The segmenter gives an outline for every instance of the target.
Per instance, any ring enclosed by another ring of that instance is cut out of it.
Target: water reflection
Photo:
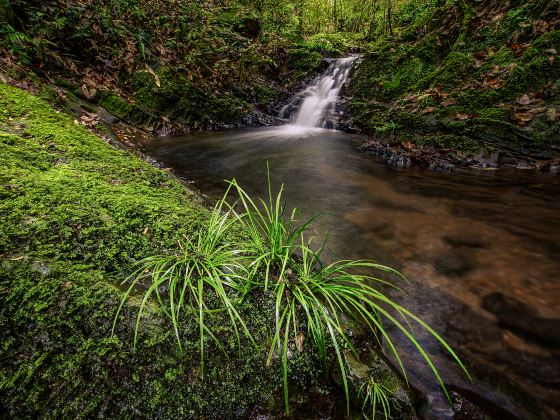
[[[223,180],[235,177],[251,193],[264,194],[266,186],[266,162],[270,162],[273,186],[285,183],[288,203],[300,207],[307,215],[325,211],[316,228],[318,236],[329,233],[330,251],[339,258],[370,258],[399,268],[412,282],[404,287],[409,294],[398,298],[440,331],[461,353],[475,376],[474,384],[466,381],[434,343],[425,342],[443,370],[448,383],[520,417],[557,417],[560,409],[560,184],[557,177],[507,171],[484,173],[463,172],[447,175],[417,169],[403,170],[392,168],[354,150],[361,138],[334,131],[286,126],[285,127],[196,134],[181,138],[166,138],[144,145],[148,153],[172,166],[206,193],[217,197],[225,190]],[[414,373],[412,383],[432,398],[430,417],[444,417],[449,414],[432,376],[412,350],[402,356]]]

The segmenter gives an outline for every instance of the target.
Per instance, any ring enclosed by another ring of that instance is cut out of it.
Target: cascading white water
[[[299,108],[293,119],[293,124],[302,127],[325,127],[329,119],[335,110],[336,104],[341,90],[347,80],[353,64],[358,57],[347,57],[338,59],[333,61],[325,73],[318,77],[304,90],[295,96],[293,100],[283,109],[281,113],[285,113],[289,108],[295,107],[294,103],[300,103]]]

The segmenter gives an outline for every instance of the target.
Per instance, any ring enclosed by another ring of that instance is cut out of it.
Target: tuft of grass
[[[382,272],[403,277],[395,270],[368,260],[344,260],[326,265],[321,258],[326,242],[315,252],[303,236],[317,216],[298,225],[295,217],[297,209],[286,215],[286,203],[282,202],[283,184],[274,198],[268,172],[268,203],[260,199],[258,205],[234,180],[229,183],[237,190],[245,210],[238,218],[250,233],[251,246],[246,247],[254,253],[248,257],[253,270],[253,286],[267,289],[271,281],[275,298],[275,329],[266,364],[270,364],[277,353],[282,364],[285,407],[289,415],[288,374],[288,362],[290,335],[298,348],[306,336],[311,338],[314,348],[327,368],[327,348],[333,348],[342,377],[348,413],[350,406],[348,381],[342,349],[348,348],[355,352],[345,327],[345,317],[352,317],[364,322],[375,336],[380,346],[383,338],[396,360],[408,384],[406,372],[395,344],[387,332],[387,323],[393,325],[409,339],[430,367],[446,396],[450,400],[449,394],[439,373],[433,362],[416,338],[411,325],[416,323],[430,333],[450,354],[468,376],[467,371],[457,355],[439,334],[418,317],[382,292],[384,287],[397,287],[391,283],[372,274]],[[264,268],[264,278],[259,286],[259,268]]]
[[[235,179],[229,182],[230,188],[234,188],[237,192],[244,211],[242,216],[237,219],[243,227],[249,238],[249,246],[252,255],[249,265],[253,277],[258,276],[264,267],[264,287],[266,291],[274,268],[277,272],[277,278],[282,279],[287,264],[297,247],[300,235],[307,230],[319,215],[313,217],[298,225],[297,223],[298,209],[293,209],[291,213],[287,211],[286,204],[282,199],[284,188],[283,183],[276,195],[273,195],[271,186],[270,173],[267,162],[268,202],[262,199],[254,200],[238,183]]]
[[[391,415],[389,398],[387,394],[391,391],[370,377],[360,388],[358,393],[364,398],[362,406],[362,411],[366,419],[370,418],[374,420],[376,416],[378,403],[380,404],[385,419],[389,419]],[[371,409],[371,417],[368,417],[365,413],[368,404]]]
[[[431,369],[446,396],[450,400],[448,392],[437,368],[416,337],[412,326],[420,326],[442,345],[468,376],[466,369],[457,355],[439,334],[418,317],[382,292],[387,287],[399,290],[397,286],[377,274],[403,276],[395,270],[368,260],[344,260],[326,264],[321,257],[327,242],[315,250],[311,245],[312,239],[306,240],[305,234],[317,216],[301,222],[297,221],[298,209],[288,212],[282,197],[283,185],[274,195],[268,173],[268,200],[254,200],[235,180],[229,181],[226,193],[216,206],[209,221],[192,241],[188,239],[180,243],[180,252],[175,255],[145,258],[131,278],[132,282],[125,295],[115,318],[115,323],[125,301],[142,280],[148,279],[150,284],[143,296],[136,322],[134,338],[136,342],[143,309],[150,298],[155,297],[169,318],[181,350],[180,317],[183,313],[197,316],[199,331],[199,344],[202,368],[204,361],[204,344],[208,335],[223,349],[218,338],[204,322],[204,314],[210,310],[226,310],[240,346],[240,330],[254,342],[245,322],[236,309],[236,298],[257,290],[271,290],[274,298],[274,330],[266,362],[270,366],[276,356],[280,360],[286,412],[289,416],[288,370],[289,358],[293,351],[304,352],[304,342],[312,343],[306,347],[316,351],[327,372],[331,353],[341,373],[348,413],[350,409],[349,385],[343,351],[347,349],[356,354],[347,326],[348,318],[363,323],[377,339],[380,349],[383,341],[394,357],[407,383],[407,375],[396,345],[388,333],[387,326],[394,326],[407,337]],[[371,386],[367,394],[374,406],[380,402],[387,417],[389,407],[384,388]],[[246,233],[246,240],[228,241],[227,234],[236,225]],[[237,212],[226,200],[231,189],[238,193],[241,211]],[[161,289],[165,285],[165,296]]]
[[[199,345],[201,362],[201,375],[204,370],[204,346],[209,336],[223,352],[227,355],[219,339],[205,323],[205,314],[210,311],[226,310],[240,347],[240,329],[253,343],[253,339],[245,323],[236,308],[235,297],[245,288],[244,281],[247,277],[244,261],[246,251],[241,248],[238,242],[228,240],[229,235],[237,220],[232,214],[234,210],[227,205],[224,199],[217,203],[209,219],[203,226],[193,240],[186,237],[179,244],[179,252],[172,255],[148,257],[138,263],[138,269],[126,280],[130,285],[123,298],[115,316],[113,324],[113,333],[119,315],[126,301],[143,280],[149,280],[149,285],[144,292],[136,319],[134,335],[134,343],[136,347],[142,314],[150,298],[155,296],[165,314],[170,320],[180,351],[182,351],[182,340],[179,328],[182,316],[196,316],[199,332]],[[215,309],[216,301],[222,305]]]

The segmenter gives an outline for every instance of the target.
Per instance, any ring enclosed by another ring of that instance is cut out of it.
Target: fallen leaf
[[[405,148],[409,150],[412,150],[414,148],[414,144],[412,142],[408,141],[404,141],[400,144]]]
[[[538,108],[532,109],[528,111],[530,114],[534,115],[547,112],[547,108],[545,107],[542,107]]]
[[[159,79],[159,77],[151,67],[146,64],[146,70],[153,76],[155,80],[155,85],[156,83],[157,87],[161,87],[160,77]]]
[[[436,107],[426,107],[422,112],[423,115],[431,113],[437,109]]]
[[[502,20],[504,16],[504,14],[505,13],[501,12],[492,17],[492,22],[496,23],[497,22]]]
[[[516,100],[516,102],[521,105],[528,105],[532,103],[532,101],[528,95],[526,93]]]
[[[88,127],[93,127],[98,124],[99,120],[99,116],[95,114],[86,112],[84,111],[82,115],[80,116],[80,120],[82,124]]]
[[[546,112],[546,116],[548,121],[550,122],[554,122],[558,120],[560,116],[560,115],[556,109],[554,108],[548,108]]]
[[[457,103],[457,100],[455,99],[447,99],[447,100],[442,102],[441,105],[441,106],[445,108],[453,105]]]
[[[495,78],[489,79],[485,80],[485,81],[483,85],[485,87],[489,87],[498,89],[503,86],[504,82],[503,80],[497,77]]]
[[[534,114],[530,113],[516,112],[518,113],[514,113],[513,117],[516,122],[521,125],[525,125],[530,122],[534,119]]]
[[[303,352],[304,348],[304,342],[305,338],[304,334],[300,332],[297,336],[295,340],[296,347],[299,352]]]

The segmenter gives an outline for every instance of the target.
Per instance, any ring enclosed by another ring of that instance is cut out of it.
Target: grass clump
[[[379,405],[380,403],[383,414],[386,419],[390,418],[391,414],[390,405],[388,394],[391,391],[371,377],[362,386],[358,392],[363,398],[362,411],[365,411],[368,406],[371,408],[371,419],[375,419],[377,412],[378,403]]]
[[[357,354],[347,326],[350,319],[362,322],[376,338],[381,349],[383,340],[397,362],[406,381],[406,372],[397,348],[387,331],[389,325],[394,326],[408,338],[432,370],[444,393],[449,396],[443,381],[433,362],[416,338],[411,324],[417,324],[431,335],[466,372],[458,356],[437,332],[415,315],[383,293],[385,287],[398,288],[388,280],[373,273],[401,276],[397,271],[369,260],[348,260],[324,263],[322,256],[326,241],[316,250],[304,236],[316,217],[298,223],[296,209],[289,212],[282,198],[283,187],[274,195],[268,176],[268,200],[255,200],[234,180],[230,181],[226,195],[216,206],[208,228],[202,231],[194,240],[182,245],[179,255],[164,257],[149,257],[141,263],[123,300],[123,304],[140,281],[148,277],[149,285],[143,293],[142,305],[154,296],[163,307],[170,320],[179,344],[178,317],[180,312],[197,314],[199,322],[201,358],[206,334],[218,343],[217,338],[204,323],[205,314],[212,311],[226,311],[236,334],[239,327],[247,336],[251,337],[245,323],[236,308],[247,296],[270,292],[274,301],[273,330],[268,349],[267,366],[273,366],[277,359],[281,367],[286,414],[290,414],[289,383],[289,369],[294,352],[303,353],[305,341],[322,363],[325,373],[329,368],[329,362],[332,358],[341,373],[348,413],[350,409],[350,391],[343,351],[348,350]],[[226,241],[224,234],[236,225],[247,235],[239,241]],[[230,190],[236,191],[241,209],[238,213],[225,201]],[[387,400],[381,397],[382,388],[372,388],[369,392],[375,406],[379,397],[384,408]],[[159,287],[166,283],[167,296],[163,297]],[[139,312],[136,323],[137,332],[141,319]]]
[[[132,281],[121,303],[114,320],[113,331],[118,317],[126,300],[137,285],[147,277],[151,281],[144,294],[137,314],[134,336],[134,341],[136,345],[141,317],[150,298],[154,295],[161,305],[166,316],[170,319],[179,349],[183,351],[181,335],[179,330],[180,320],[183,313],[196,317],[199,330],[199,345],[201,361],[201,373],[203,375],[205,339],[208,335],[227,355],[220,341],[205,321],[205,314],[213,309],[209,307],[216,299],[219,307],[226,311],[239,342],[239,327],[252,341],[252,337],[244,321],[239,314],[228,292],[229,290],[242,291],[246,271],[242,263],[244,250],[238,248],[235,243],[228,242],[226,237],[235,221],[231,216],[232,209],[222,214],[223,201],[220,201],[212,213],[209,220],[192,240],[186,236],[179,244],[179,252],[171,255],[147,258],[140,262],[138,270],[132,275]]]

